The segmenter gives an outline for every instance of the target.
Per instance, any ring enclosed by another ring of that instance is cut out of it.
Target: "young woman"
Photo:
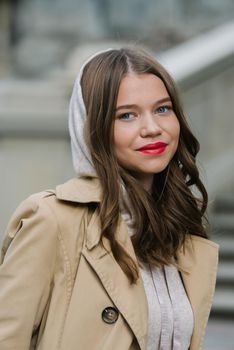
[[[74,165],[78,177],[56,187],[56,191],[46,191],[31,196],[19,206],[8,226],[2,249],[0,272],[0,350],[24,350],[28,349],[51,350],[157,350],[197,350],[201,349],[214,291],[217,266],[218,246],[207,238],[203,218],[207,205],[207,193],[199,177],[196,161],[199,145],[186,122],[173,81],[164,68],[144,51],[128,48],[117,50],[108,49],[93,56],[84,64],[76,81],[71,99],[69,124]]]

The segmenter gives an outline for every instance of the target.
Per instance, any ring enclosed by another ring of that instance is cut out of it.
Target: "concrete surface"
[[[208,324],[205,339],[204,346],[204,350],[234,350],[234,320],[213,320],[211,319]]]

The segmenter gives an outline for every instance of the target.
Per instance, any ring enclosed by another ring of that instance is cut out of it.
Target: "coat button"
[[[118,310],[116,308],[112,307],[107,307],[103,310],[102,315],[102,320],[107,323],[110,324],[112,324],[116,322],[118,318],[119,314]]]

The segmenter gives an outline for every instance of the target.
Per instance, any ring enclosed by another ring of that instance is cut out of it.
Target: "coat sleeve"
[[[6,235],[2,245],[0,267],[0,350],[29,350],[33,332],[38,328],[47,302],[50,294],[56,257],[57,237],[57,223],[44,198],[39,198],[35,195],[30,197],[19,206],[12,218],[7,228]]]

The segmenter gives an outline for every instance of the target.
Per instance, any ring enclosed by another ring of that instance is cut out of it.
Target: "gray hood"
[[[97,177],[97,175],[91,159],[91,155],[84,138],[84,129],[87,117],[86,109],[84,104],[80,82],[81,80],[84,68],[89,61],[93,58],[101,53],[111,50],[111,48],[103,50],[96,53],[87,59],[82,66],[77,77],[74,85],[72,94],[70,102],[69,113],[69,131],[71,139],[71,146],[73,163],[74,169],[78,177],[86,176]]]

